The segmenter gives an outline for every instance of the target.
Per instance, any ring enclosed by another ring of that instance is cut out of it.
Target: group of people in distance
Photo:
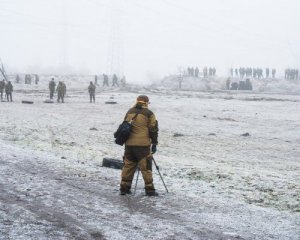
[[[50,96],[49,96],[51,101],[52,100],[56,91],[57,95],[57,102],[61,102],[64,103],[67,89],[66,85],[63,81],[59,81],[57,85],[53,77],[51,79],[48,86],[49,88]],[[1,101],[13,102],[12,97],[13,87],[12,82],[4,79],[0,82],[0,89]],[[94,82],[94,84],[91,80],[90,83],[88,87],[88,91],[90,98],[90,102],[95,102],[95,98],[96,86],[99,86],[98,81],[98,75],[95,75]],[[119,80],[116,74],[113,74],[111,79],[112,81],[112,87],[119,87],[119,83],[118,82]],[[103,74],[103,87],[108,86],[109,86],[109,77],[107,74]],[[24,83],[27,84],[31,84],[31,79],[32,79],[30,74],[25,74]],[[21,78],[19,74],[18,75],[17,73],[15,82],[18,84],[21,83]],[[121,79],[121,84],[123,88],[126,84],[126,80],[124,75]],[[34,75],[35,79],[35,84],[39,84],[39,76],[36,74]]]
[[[285,79],[292,80],[298,80],[299,78],[299,71],[298,69],[294,69],[288,68],[289,69],[285,69]]]
[[[110,86],[115,87],[117,87],[121,86],[119,84],[119,79],[117,75],[115,74],[114,73],[111,77],[112,85]],[[102,76],[103,81],[103,85],[101,86],[105,87],[105,86],[109,87],[109,79],[110,79],[109,75],[103,73]],[[123,85],[123,88],[126,84],[126,79],[124,75],[120,80],[121,84],[122,87]],[[99,78],[99,76],[97,75],[95,75],[94,82],[95,85],[99,86],[98,82]]]
[[[188,67],[185,73],[185,75],[189,76],[196,77],[198,78],[201,74],[201,73],[198,67]],[[203,77],[214,76],[216,76],[216,68],[214,67],[209,67],[209,68],[205,66],[202,73]]]
[[[60,102],[60,100],[63,104],[64,102],[64,98],[66,94],[66,85],[63,81],[59,81],[57,88],[56,86],[56,84],[53,77],[49,83],[50,99],[53,99],[54,95],[55,87],[56,87],[57,97],[57,102]]]
[[[272,78],[275,78],[276,73],[276,69],[274,68],[271,70],[268,68],[265,69],[265,75],[262,68],[243,67],[238,67],[240,68],[232,68],[230,69],[230,73],[231,77],[240,77],[242,80],[244,77],[251,78],[256,78],[260,79],[264,78],[268,78],[270,77],[270,73],[272,74]]]
[[[50,99],[52,100],[54,96],[55,91],[55,87],[56,87],[57,97],[57,102],[61,102],[64,103],[64,98],[66,94],[66,85],[63,81],[59,81],[57,87],[54,79],[53,77],[49,83]],[[95,92],[96,88],[95,84],[91,81],[89,87],[88,85],[88,90],[90,98],[90,102],[95,102]]]

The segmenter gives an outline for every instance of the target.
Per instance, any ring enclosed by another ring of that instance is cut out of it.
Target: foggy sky
[[[26,0],[0,0],[0,25],[1,29],[0,48],[0,56],[6,67],[8,74],[17,72],[26,73],[78,73],[93,74],[119,70],[126,75],[128,81],[143,82],[149,78],[154,78],[177,72],[178,67],[197,66],[201,69],[205,66],[215,66],[219,74],[226,75],[231,66],[236,67],[240,66],[277,68],[279,72],[288,67],[300,67],[300,27],[299,0],[160,0]]]

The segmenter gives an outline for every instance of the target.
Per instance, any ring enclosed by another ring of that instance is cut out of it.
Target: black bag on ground
[[[123,121],[122,124],[120,124],[116,132],[114,133],[115,143],[122,146],[127,140],[129,138],[131,131],[132,125],[132,121],[136,118],[139,113],[136,113],[135,115],[130,122],[126,121]]]

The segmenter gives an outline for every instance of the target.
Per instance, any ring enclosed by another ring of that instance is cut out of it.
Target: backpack
[[[136,118],[139,113],[140,112],[136,113],[134,117],[132,118],[130,122],[127,121],[123,121],[119,126],[116,132],[114,133],[115,143],[122,146],[128,139],[130,135],[132,126],[132,121]]]

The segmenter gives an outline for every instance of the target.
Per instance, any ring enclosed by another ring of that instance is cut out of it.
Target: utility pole
[[[117,2],[119,0],[111,0],[111,8],[110,15],[111,13],[110,20],[110,24],[108,44],[108,52],[107,69],[107,73],[110,75],[116,74],[119,76],[123,75],[123,48],[122,23],[122,11],[117,7],[121,7],[120,6]]]
[[[61,56],[60,63],[63,70],[65,73],[68,69],[69,64],[68,61],[68,5],[69,1],[67,0],[62,0],[61,22]]]

